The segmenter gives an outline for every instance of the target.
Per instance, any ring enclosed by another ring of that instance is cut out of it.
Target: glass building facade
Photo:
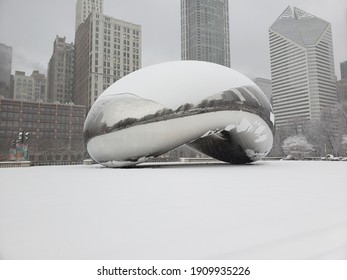
[[[230,67],[230,46],[229,23],[229,15],[228,0],[181,0],[181,52],[182,60],[195,60],[211,62]]]

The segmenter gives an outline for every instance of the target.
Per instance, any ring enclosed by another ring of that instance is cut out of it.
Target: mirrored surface
[[[129,75],[118,81],[109,88],[96,100],[87,117],[84,129],[84,135],[88,151],[92,158],[106,166],[117,167],[132,165],[139,163],[160,155],[184,144],[196,150],[219,160],[236,164],[248,163],[263,158],[270,150],[273,142],[274,118],[271,106],[265,96],[257,86],[246,77],[229,68],[211,63],[192,61],[182,61],[161,64],[144,68]],[[223,91],[217,91],[223,86]]]

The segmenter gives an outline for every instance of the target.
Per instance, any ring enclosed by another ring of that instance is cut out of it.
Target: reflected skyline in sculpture
[[[184,144],[207,155],[222,161],[239,164],[252,162],[265,156],[271,149],[273,140],[274,120],[271,106],[263,93],[252,81],[239,73],[229,68],[211,63],[192,61],[178,61],[155,65],[137,71],[118,81],[109,88],[96,100],[87,117],[84,129],[84,135],[88,151],[94,160],[106,166],[117,167],[132,165],[142,162],[165,153]],[[178,105],[177,100],[183,103]]]

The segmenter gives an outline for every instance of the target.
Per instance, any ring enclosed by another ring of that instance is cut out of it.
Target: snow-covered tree
[[[282,147],[283,150],[286,155],[292,155],[294,158],[299,159],[303,159],[303,158],[308,156],[312,151],[314,151],[313,147],[307,140],[304,136],[298,135],[294,135],[296,136],[291,136],[284,140]]]

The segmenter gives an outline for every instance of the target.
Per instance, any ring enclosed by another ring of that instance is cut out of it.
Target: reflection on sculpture
[[[84,134],[88,152],[94,160],[108,167],[119,167],[137,164],[167,152],[183,144],[219,160],[231,163],[240,164],[247,163],[261,159],[270,151],[273,142],[274,118],[271,106],[266,97],[256,85],[246,77],[230,68],[206,62],[190,61],[179,61],[160,64],[141,69],[126,76],[109,87],[96,101],[92,107],[85,121]]]

